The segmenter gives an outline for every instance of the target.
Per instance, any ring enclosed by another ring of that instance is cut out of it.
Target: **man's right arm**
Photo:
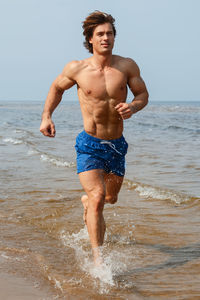
[[[40,128],[40,132],[42,132],[44,136],[53,137],[55,136],[55,126],[51,118],[53,112],[61,101],[64,91],[72,87],[77,82],[74,80],[74,76],[76,71],[77,62],[74,61],[65,66],[64,70],[63,71],[54,81],[51,86],[45,102],[44,109],[42,115],[42,120]]]

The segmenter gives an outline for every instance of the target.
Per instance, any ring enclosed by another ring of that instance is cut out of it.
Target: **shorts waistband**
[[[104,142],[109,144],[110,143],[116,144],[122,141],[123,139],[124,141],[124,137],[123,134],[120,138],[108,140],[98,138],[93,136],[89,134],[84,130],[81,132],[80,132],[79,136],[86,138],[84,139],[89,139],[91,142],[91,140],[95,142],[98,142],[103,144]]]
[[[100,151],[100,152],[104,151],[106,153],[111,151],[113,153],[123,156],[127,153],[128,145],[123,135],[119,138],[118,139],[106,140],[98,138],[95,137],[89,134],[84,130],[78,136],[77,135],[75,148],[80,152],[81,151],[87,153],[92,151],[92,153],[95,152]]]

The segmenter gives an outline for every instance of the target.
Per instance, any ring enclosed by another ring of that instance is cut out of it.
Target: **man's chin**
[[[106,48],[102,48],[99,52],[99,53],[104,54],[108,54],[112,53],[112,48],[110,47]]]

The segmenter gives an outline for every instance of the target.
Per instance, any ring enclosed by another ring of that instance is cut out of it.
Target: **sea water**
[[[200,234],[199,218],[200,214],[200,102],[152,102],[147,107],[124,122],[124,135],[129,145],[126,161],[126,176],[116,205],[105,205],[104,214],[107,226],[105,241],[102,251],[104,263],[100,269],[93,266],[89,239],[86,228],[82,220],[83,209],[80,200],[83,191],[76,173],[76,157],[74,147],[76,135],[83,129],[81,113],[78,102],[63,102],[54,113],[53,119],[56,125],[57,134],[54,139],[44,137],[39,131],[43,103],[38,102],[20,101],[6,102],[1,100],[0,107],[0,239],[0,267],[2,271],[19,274],[37,286],[48,290],[49,299],[189,299],[200,296],[200,246],[199,242]]]

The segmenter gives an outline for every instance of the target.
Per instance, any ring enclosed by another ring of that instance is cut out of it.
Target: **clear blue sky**
[[[71,60],[84,58],[91,56],[83,46],[82,22],[89,13],[95,10],[101,10],[112,14],[116,21],[117,35],[113,53],[133,58],[140,67],[142,76],[146,82],[150,95],[150,100],[157,100],[200,101],[200,19],[199,15],[200,9],[200,0],[129,0],[125,1],[117,0],[19,0],[0,0],[0,80],[1,84],[0,93],[0,100],[44,100],[52,81],[62,70],[65,64]],[[65,92],[64,99],[77,98],[75,89]]]

